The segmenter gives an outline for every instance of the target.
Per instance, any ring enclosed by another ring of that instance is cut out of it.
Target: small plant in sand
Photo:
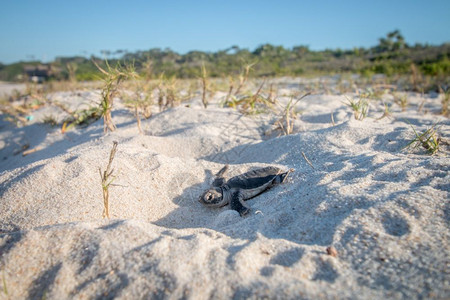
[[[256,114],[264,112],[271,108],[273,103],[274,102],[270,101],[261,94],[262,89],[265,83],[265,78],[257,90],[254,94],[245,95],[240,97],[231,96],[229,100],[223,104],[225,106],[234,108],[238,108],[244,114]]]
[[[181,102],[189,99],[190,95],[184,96],[182,95],[182,91],[180,87],[179,83],[176,77],[174,76],[168,78],[162,73],[159,78],[157,86],[158,94],[158,104],[160,111],[162,111],[168,108],[172,108],[178,106]]]
[[[310,91],[294,101],[294,97],[292,95],[289,101],[285,107],[283,107],[282,112],[277,120],[275,121],[276,129],[281,129],[284,135],[289,135],[293,133],[294,127],[294,120],[297,119],[299,113],[297,112],[295,108],[298,102],[307,96],[310,95]]]
[[[147,79],[142,80],[137,80],[133,81],[132,86],[133,93],[128,93],[126,92],[122,93],[122,98],[124,99],[124,103],[127,107],[132,108],[136,119],[139,132],[143,135],[143,131],[141,125],[141,121],[140,114],[142,114],[146,120],[152,116],[151,106],[154,104],[153,91],[156,88],[157,84],[151,83],[153,82]]]
[[[202,101],[204,108],[207,108],[208,102],[207,98],[208,84],[206,67],[205,66],[203,62],[201,69],[201,78],[200,76],[202,87]]]
[[[389,105],[383,101],[384,109],[383,115],[375,120],[377,121],[383,119],[387,117],[389,119],[393,119],[392,114],[391,114]]]
[[[6,278],[4,270],[2,272],[2,279],[3,289],[3,293],[8,296],[8,292],[6,282]]]
[[[450,89],[448,89],[448,88],[444,90],[442,87],[439,87],[439,90],[441,94],[441,103],[442,107],[441,110],[441,114],[447,117],[449,117],[450,115]]]
[[[43,123],[46,124],[47,124],[53,127],[57,125],[58,122],[57,121],[56,117],[53,115],[45,115],[42,120]]]
[[[5,99],[1,99],[0,102],[0,112],[1,112],[6,115],[5,121],[6,120],[16,125],[16,126],[20,126],[26,124],[28,121],[26,116],[30,113],[28,110],[24,109],[20,106],[13,105],[13,104],[9,102]]]
[[[106,63],[106,70],[101,67],[93,59],[93,62],[103,75],[103,86],[101,94],[101,101],[100,105],[102,113],[104,120],[104,130],[105,134],[108,130],[114,131],[116,128],[112,120],[111,114],[113,106],[113,101],[118,92],[119,86],[123,80],[132,77],[136,77],[136,73],[132,65],[126,66],[128,67],[123,67],[119,64],[114,68],[109,65],[107,60]]]
[[[109,187],[115,179],[116,177],[113,176],[113,173],[114,169],[111,169],[111,165],[113,161],[115,154],[117,150],[118,142],[114,140],[113,145],[113,146],[111,150],[108,164],[106,169],[103,173],[99,167],[99,171],[101,179],[101,180],[103,195],[103,200],[104,208],[102,216],[103,218],[107,218],[109,219]]]
[[[13,94],[8,97],[0,97],[0,111],[7,115],[6,119],[11,122],[18,126],[24,125],[33,119],[32,111],[39,108],[43,106],[47,103],[47,99],[43,96],[39,96],[28,94],[24,94],[16,90]]]
[[[407,95],[404,95],[394,94],[394,102],[400,107],[403,112],[406,111],[406,110],[408,106],[408,102]]]
[[[422,133],[418,133],[415,129],[410,123],[410,125],[414,132],[415,136],[403,149],[407,148],[411,148],[416,149],[422,147],[431,155],[435,154],[439,149],[439,147],[441,140],[437,132],[437,122],[435,124]]]
[[[78,68],[78,65],[74,62],[70,63],[67,63],[66,66],[68,74],[68,78],[69,82],[74,83],[76,83],[77,79],[76,76],[76,72]]]
[[[355,119],[360,121],[367,117],[369,109],[369,103],[367,99],[363,98],[359,98],[358,102],[356,100],[347,98],[347,103],[343,103],[352,109],[353,110]]]
[[[239,75],[239,83],[235,92],[234,91],[234,95],[238,95],[240,92],[242,88],[247,81],[249,76],[249,74],[252,69],[255,64],[256,66],[256,62],[252,62],[254,63],[245,63],[240,74]]]
[[[241,91],[241,90],[247,81],[251,70],[256,63],[257,62],[252,62],[254,63],[247,63],[242,67],[238,77],[238,83],[236,89],[234,89],[235,87],[235,79],[231,76],[229,76],[229,87],[227,95],[225,99],[224,103],[228,103],[231,101],[235,101]],[[234,98],[232,99],[231,100],[233,93],[234,91]]]
[[[411,73],[410,80],[413,90],[417,92],[421,90],[420,86],[422,85],[423,81],[422,75],[415,64],[413,62],[410,66]]]
[[[86,109],[82,109],[74,111],[68,111],[70,116],[66,118],[63,122],[62,129],[61,127],[61,132],[64,133],[72,129],[73,127],[78,126],[88,125],[94,122],[99,119],[102,115],[102,110],[97,106],[93,106]]]

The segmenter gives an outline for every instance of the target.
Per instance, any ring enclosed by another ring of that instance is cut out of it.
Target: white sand
[[[278,137],[273,133],[269,137],[271,117],[266,115],[244,116],[235,110],[212,106],[202,109],[198,98],[192,100],[190,108],[182,106],[162,112],[143,122],[146,135],[139,135],[132,115],[118,102],[113,117],[118,131],[104,135],[102,121],[61,134],[59,129],[38,123],[45,115],[54,114],[61,120],[65,113],[54,107],[44,107],[33,113],[34,119],[27,127],[15,128],[0,115],[0,278],[0,299],[100,299],[189,298],[193,299],[226,298],[350,298],[371,299],[394,298],[450,298],[449,221],[450,162],[447,145],[443,145],[440,154],[430,156],[419,150],[410,152],[401,149],[414,137],[406,118],[421,132],[440,119],[442,140],[450,139],[450,121],[436,114],[440,106],[439,98],[408,94],[411,105],[406,112],[401,112],[396,105],[392,106],[394,119],[374,120],[382,115],[382,102],[372,101],[369,117],[362,121],[354,120],[351,110],[343,104],[345,96],[311,95],[297,105],[303,112],[296,124],[296,134]],[[273,165],[295,169],[288,181],[247,202],[251,209],[250,215],[243,218],[228,208],[213,209],[202,206],[197,200],[219,169],[229,163],[232,176],[258,166]],[[102,220],[103,201],[98,168],[105,169],[113,140],[120,142],[113,166],[117,177],[110,189],[110,220]],[[65,93],[52,94],[53,99],[76,106],[97,99],[96,92]],[[37,151],[24,157],[16,153],[25,143]],[[326,253],[327,246],[335,246],[338,256],[334,257]],[[284,93],[294,88],[286,84]],[[303,152],[315,168],[307,164]],[[331,112],[337,125],[331,124]]]

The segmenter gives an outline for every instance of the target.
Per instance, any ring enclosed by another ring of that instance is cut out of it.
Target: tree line
[[[257,77],[266,76],[270,77],[283,76],[312,76],[316,75],[354,73],[369,76],[376,74],[384,74],[388,76],[418,72],[422,74],[441,78],[448,83],[448,78],[450,74],[450,43],[445,43],[441,45],[425,45],[421,44],[409,45],[399,31],[395,30],[380,38],[377,45],[371,48],[331,49],[316,51],[311,50],[308,46],[302,45],[289,48],[268,44],[261,45],[252,51],[236,46],[214,52],[192,51],[185,54],[180,54],[168,48],[164,49],[156,48],[144,51],[130,52],[122,50],[115,52],[103,50],[103,57],[59,57],[49,64],[54,71],[51,76],[51,80],[65,80],[69,79],[81,81],[98,79],[99,72],[92,61],[102,65],[106,59],[112,64],[120,63],[125,64],[134,64],[137,71],[148,78],[156,78],[162,74],[169,77],[186,78],[197,78],[201,76],[202,66],[206,68],[209,77],[225,77],[240,73],[245,66],[252,65],[252,71],[250,76]],[[12,81],[25,80],[22,75],[25,65],[40,65],[39,61],[14,63],[8,65],[0,64],[0,80]]]

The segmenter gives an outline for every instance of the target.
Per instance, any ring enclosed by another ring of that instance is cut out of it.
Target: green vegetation
[[[369,104],[368,100],[362,97],[357,101],[353,99],[351,99],[347,98],[347,103],[344,103],[353,110],[355,119],[360,121],[367,117],[369,109]]]
[[[102,112],[99,106],[93,106],[86,109],[77,110],[73,112],[65,111],[69,112],[70,116],[65,119],[62,126],[61,133],[65,133],[70,130],[76,126],[86,126],[94,122],[102,116]],[[56,121],[52,122],[52,120],[47,118],[42,121],[45,123],[49,123],[50,125],[55,124],[56,126]]]
[[[105,134],[108,130],[114,131],[116,128],[112,120],[111,111],[112,113],[113,103],[114,97],[118,94],[118,90],[119,86],[124,79],[129,78],[136,77],[136,74],[132,65],[128,65],[125,69],[118,62],[116,67],[112,68],[106,60],[106,67],[105,69],[101,67],[93,60],[94,64],[103,75],[102,78],[104,84],[102,89],[101,96],[102,99],[100,105],[101,110],[101,114],[104,119],[104,130]]]
[[[297,117],[299,113],[295,110],[296,104],[301,100],[307,96],[311,94],[310,93],[306,93],[295,101],[296,102],[293,102],[294,98],[292,95],[290,99],[286,106],[282,108],[282,110],[278,120],[275,121],[276,129],[281,129],[284,135],[289,135],[293,133],[294,131],[294,120],[298,118]],[[308,160],[304,154],[303,154],[305,158],[306,162]]]
[[[328,74],[347,74],[352,73],[370,77],[375,74],[381,73],[386,75],[390,78],[400,75],[410,76],[410,80],[405,83],[404,90],[411,90],[421,91],[433,89],[438,92],[438,87],[449,83],[450,69],[450,43],[434,46],[417,44],[413,45],[408,45],[400,32],[396,30],[379,39],[379,44],[371,48],[356,48],[348,50],[337,49],[333,50],[312,51],[306,46],[297,46],[290,49],[265,43],[252,51],[235,46],[215,52],[192,51],[185,54],[180,54],[168,49],[163,50],[158,48],[132,53],[124,53],[121,57],[114,59],[109,58],[109,62],[114,65],[121,61],[127,64],[134,62],[137,72],[148,77],[157,77],[163,74],[167,78],[200,78],[204,76],[203,72],[207,70],[209,77],[231,78],[236,75],[240,76],[239,85],[244,84],[251,68],[251,77],[276,76],[314,76]],[[98,58],[71,57],[69,58],[58,58],[50,64],[52,72],[49,79],[58,80],[75,80],[79,81],[96,80],[102,72],[92,64],[92,60],[97,61],[101,69],[108,69],[107,65]],[[40,62],[21,62],[8,65],[0,64],[0,80],[15,81],[23,80],[23,66],[28,65],[36,65]],[[433,81],[429,83],[428,77],[434,77]],[[239,88],[235,86],[235,92],[239,94]]]
[[[437,124],[435,124],[422,133],[419,134],[411,124],[410,125],[414,132],[415,136],[404,148],[411,148],[415,149],[421,146],[431,155],[435,154],[439,149],[439,147],[441,140],[437,132]]]
[[[4,294],[8,296],[8,292],[6,282],[5,273],[3,269],[2,275],[3,291]]]
[[[117,141],[113,141],[113,146],[111,150],[109,159],[107,167],[105,171],[103,173],[99,167],[100,178],[101,176],[101,182],[103,194],[103,200],[104,207],[102,217],[105,218],[110,218],[109,211],[109,187],[115,179],[113,175],[113,173],[114,169],[111,169],[111,165],[114,159],[115,154],[117,150],[118,143]]]

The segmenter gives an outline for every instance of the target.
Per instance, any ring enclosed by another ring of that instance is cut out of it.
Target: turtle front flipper
[[[225,177],[224,177],[226,172],[228,171],[229,166],[227,163],[215,176],[215,178],[212,184],[213,187],[219,187],[223,185],[224,185],[225,181]]]
[[[244,202],[244,197],[241,191],[237,191],[233,193],[232,196],[230,204],[231,209],[235,210],[239,212],[240,216],[243,216],[249,213],[250,212],[250,208],[246,206],[246,205]]]

